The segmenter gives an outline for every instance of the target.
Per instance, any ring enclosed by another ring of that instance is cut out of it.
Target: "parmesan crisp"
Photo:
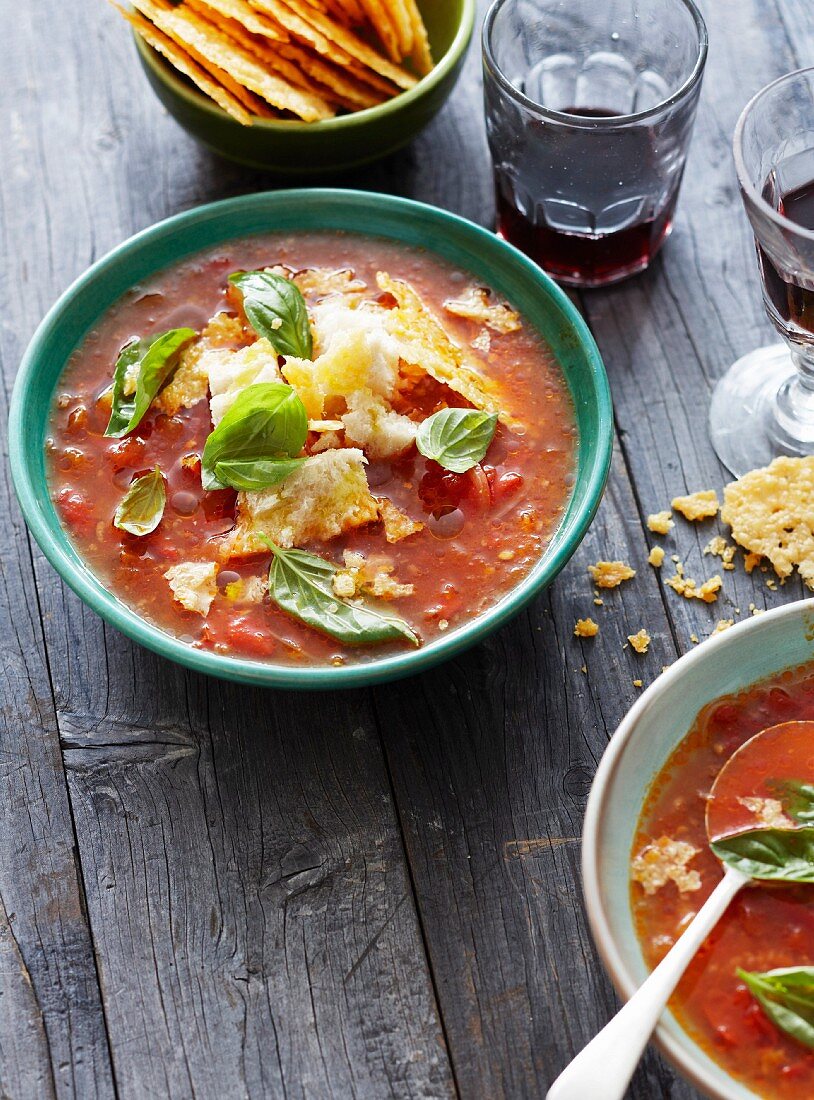
[[[671,503],[672,508],[690,521],[699,521],[716,516],[719,509],[717,493],[713,490],[707,490],[684,496],[675,497]]]
[[[748,551],[747,566],[753,568],[761,556],[766,558],[780,578],[789,577],[796,565],[802,578],[810,588],[814,588],[814,456],[799,458],[782,456],[775,459],[768,467],[754,470],[725,487],[722,520],[731,526],[733,538]]]

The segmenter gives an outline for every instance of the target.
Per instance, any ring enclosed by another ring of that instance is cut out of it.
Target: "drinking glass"
[[[748,103],[737,123],[734,140],[734,156],[743,201],[754,234],[766,313],[786,343],[760,348],[737,360],[714,389],[710,413],[710,427],[713,444],[720,459],[736,476],[766,464],[780,454],[801,456],[814,454],[814,67],[790,73],[765,87]]]
[[[483,32],[484,89],[487,132],[494,165],[499,233],[533,257],[553,278],[572,286],[593,287],[615,282],[646,268],[670,231],[698,99],[707,51],[707,31],[692,0],[496,0],[486,16]]]

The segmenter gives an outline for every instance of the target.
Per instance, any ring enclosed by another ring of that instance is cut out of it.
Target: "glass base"
[[[785,431],[779,419],[778,394],[782,387],[791,385],[799,374],[787,345],[777,344],[754,350],[736,361],[716,385],[711,401],[709,423],[712,444],[719,459],[738,478],[751,470],[768,465],[778,455],[806,456],[814,453],[814,439],[802,442]]]

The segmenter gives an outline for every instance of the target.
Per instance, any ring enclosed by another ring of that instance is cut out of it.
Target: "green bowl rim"
[[[463,7],[460,21],[452,42],[443,56],[417,84],[381,104],[344,115],[312,122],[260,119],[253,121],[250,127],[244,126],[196,88],[190,86],[162,56],[133,30],[136,47],[144,61],[164,84],[171,87],[174,93],[200,109],[249,133],[253,130],[290,134],[294,133],[311,134],[342,131],[367,122],[373,122],[410,105],[432,91],[453,71],[465,52],[473,35],[477,0],[462,0]]]
[[[611,782],[639,722],[663,692],[675,682],[692,675],[693,668],[707,660],[712,647],[737,649],[745,635],[763,632],[774,621],[814,615],[814,598],[809,597],[776,607],[759,616],[740,621],[727,631],[709,637],[699,646],[685,653],[653,682],[625,715],[611,738],[601,759],[590,790],[583,822],[581,866],[584,902],[592,937],[605,969],[620,997],[626,1002],[639,987],[613,935],[603,900],[598,854],[599,843]],[[654,1034],[654,1043],[687,1080],[714,1100],[733,1100],[733,1091],[711,1075],[706,1066],[696,1060],[693,1050],[705,1051],[685,1032],[692,1045],[688,1052],[663,1025],[659,1024]],[[748,1090],[748,1086],[731,1077],[722,1066],[717,1066],[723,1078]],[[638,818],[642,806],[633,807]]]
[[[491,232],[462,217],[422,202],[371,192],[324,188],[307,188],[249,194],[199,206],[170,217],[136,233],[95,262],[64,291],[37,328],[22,359],[13,390],[9,416],[9,452],[13,482],[24,517],[44,555],[68,585],[92,610],[136,642],[195,671],[248,683],[282,688],[325,689],[365,685],[415,674],[474,645],[510,619],[557,576],[579,544],[599,505],[610,467],[613,437],[613,410],[609,384],[599,352],[585,321],[565,293],[529,258]],[[75,296],[102,277],[137,245],[151,244],[177,228],[199,221],[216,221],[245,206],[266,210],[271,205],[311,200],[369,212],[372,202],[387,215],[406,218],[419,214],[439,223],[439,232],[452,225],[472,241],[499,248],[522,274],[536,283],[575,332],[594,389],[598,427],[591,463],[582,479],[575,483],[574,494],[579,487],[581,500],[576,510],[570,505],[541,558],[525,578],[492,607],[455,630],[419,649],[353,665],[299,667],[260,662],[194,649],[149,622],[108,592],[81,559],[77,562],[52,533],[51,524],[64,533],[67,546],[71,545],[49,496],[47,513],[41,510],[23,444],[27,393],[36,375],[42,346]]]

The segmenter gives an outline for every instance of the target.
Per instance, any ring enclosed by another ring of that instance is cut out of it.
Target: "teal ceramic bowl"
[[[612,439],[612,406],[607,380],[597,348],[583,320],[561,290],[530,260],[489,232],[447,212],[415,202],[372,193],[337,190],[295,190],[244,196],[190,210],[142,231],[100,260],[73,284],[49,312],[33,338],[18,373],[11,404],[9,444],[14,484],[28,525],[47,558],[73,590],[102,617],[141,644],[198,671],[250,683],[293,688],[336,688],[391,679],[420,671],[476,643],[513,616],[554,579],[579,544],[597,508],[609,468]],[[487,612],[420,649],[342,667],[295,667],[265,663],[194,650],[144,620],[110,593],[83,563],[61,525],[50,498],[45,465],[44,445],[53,391],[67,359],[104,312],[130,287],[188,256],[230,240],[271,231],[340,230],[384,238],[426,249],[481,278],[512,302],[541,333],[559,361],[575,404],[579,441],[575,483],[562,522],[536,567],[514,590]]]
[[[259,120],[249,127],[241,125],[196,88],[138,36],[134,35],[139,56],[151,87],[167,111],[196,139],[217,153],[240,163],[286,175],[316,175],[345,170],[383,157],[411,141],[441,109],[457,81],[473,31],[475,15],[475,0],[419,0],[436,66],[411,89],[389,101],[369,109],[314,123]]]
[[[604,754],[589,796],[584,826],[582,855],[584,895],[592,933],[606,968],[620,996],[626,999],[641,985],[648,972],[634,930],[629,900],[629,862],[637,821],[652,781],[691,727],[699,710],[718,697],[747,688],[764,678],[814,660],[814,599],[796,602],[742,622],[723,633],[712,637],[676,662],[651,685],[621,723]],[[677,1069],[704,1093],[719,1100],[754,1100],[756,1094],[726,1073],[686,1033],[668,1011],[655,1034],[656,1043]]]

